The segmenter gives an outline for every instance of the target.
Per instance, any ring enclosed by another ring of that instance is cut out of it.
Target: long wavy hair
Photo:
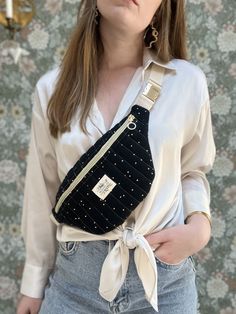
[[[59,75],[52,95],[48,103],[47,114],[49,121],[50,134],[56,139],[59,134],[70,131],[70,123],[79,106],[80,108],[80,126],[83,132],[88,133],[86,126],[86,120],[96,94],[98,79],[98,69],[99,59],[103,52],[103,47],[99,32],[98,21],[96,14],[96,0],[81,0],[78,10],[77,24],[71,34],[68,45],[60,66]],[[161,4],[153,17],[154,25],[158,31],[158,42],[151,47],[160,61],[167,62],[173,58],[187,59],[186,34],[185,7],[184,0],[163,0]],[[144,45],[148,45],[149,36],[146,36]],[[148,34],[148,28],[144,31]]]

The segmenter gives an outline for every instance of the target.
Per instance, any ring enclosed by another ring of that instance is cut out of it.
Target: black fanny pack
[[[123,119],[96,141],[96,143],[88,149],[68,172],[60,186],[56,196],[56,201],[50,217],[54,223],[58,224],[63,223],[90,233],[97,234],[103,234],[108,232],[123,224],[131,213],[147,195],[150,189],[155,176],[155,171],[148,139],[148,126],[150,110],[160,93],[163,78],[165,70],[152,63],[145,72],[146,75],[149,71],[149,78],[144,89],[142,88],[128,114]]]

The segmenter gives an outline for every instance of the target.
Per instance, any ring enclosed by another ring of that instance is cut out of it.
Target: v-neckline
[[[105,120],[102,113],[99,108],[98,105],[96,98],[95,96],[94,101],[94,105],[95,109],[99,116],[100,120],[102,124],[100,129],[103,134],[104,134],[108,131],[118,122],[118,118],[121,113],[121,110],[124,109],[124,104],[127,97],[130,92],[130,88],[135,82],[138,77],[139,72],[143,69],[143,66],[139,66],[135,71],[125,91],[117,108],[116,114],[115,115],[109,128],[107,130],[106,127]],[[130,106],[132,104],[129,104],[129,108]]]

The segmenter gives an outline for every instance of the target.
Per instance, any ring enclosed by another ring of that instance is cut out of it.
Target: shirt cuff
[[[53,269],[52,268],[38,267],[40,266],[31,265],[26,263],[24,267],[22,278],[21,282],[20,293],[27,296],[35,298],[43,298],[44,294],[45,287],[46,287],[49,276]]]
[[[191,212],[191,214],[190,214],[186,217],[184,221],[186,225],[187,221],[187,219],[192,216],[192,215],[197,214],[199,213],[204,215],[208,220],[210,224],[211,228],[212,226],[212,220],[210,214],[206,212],[202,211],[193,211],[195,212]]]
[[[210,210],[209,206],[210,198],[209,193],[207,193],[205,189],[203,189],[198,186],[196,186],[190,182],[186,183],[183,182],[183,193],[182,195],[183,199],[184,215],[184,219],[186,219],[192,212],[199,211],[205,212],[210,215]]]

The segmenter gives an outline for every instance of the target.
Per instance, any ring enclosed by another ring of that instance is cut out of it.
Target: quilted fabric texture
[[[147,195],[151,187],[152,182],[155,176],[155,172],[152,157],[148,140],[148,131],[149,111],[141,106],[135,105],[131,108],[131,112],[106,133],[84,154],[81,157],[74,166],[67,174],[59,188],[56,198],[56,203],[86,165],[96,154],[106,142],[117,130],[125,121],[130,113],[132,113],[135,117],[136,128],[132,129],[126,128],[118,138],[91,169],[87,173],[66,198],[60,207],[58,212],[55,212],[55,206],[52,210],[53,215],[58,222],[67,224],[95,234],[102,234],[110,231],[122,224],[137,206]],[[91,190],[105,174],[117,184],[104,199],[101,198]]]
[[[217,147],[217,158],[213,169],[208,176],[212,189],[212,207],[213,223],[212,238],[207,247],[194,255],[197,271],[197,285],[199,296],[199,303],[198,314],[236,314],[236,279],[235,275],[236,269],[235,257],[236,245],[235,227],[236,197],[235,171],[236,167],[235,157],[236,145],[235,119],[236,109],[235,103],[236,87],[235,81],[236,77],[235,46],[236,42],[235,11],[235,0],[224,1],[220,0],[188,0],[186,4],[186,13],[188,22],[189,52],[189,60],[202,68],[206,74],[209,86],[214,129]],[[10,54],[0,56],[0,70],[1,74],[0,85],[0,128],[1,138],[0,147],[1,151],[0,172],[0,244],[1,267],[0,288],[0,313],[9,314],[16,314],[15,308],[19,295],[20,280],[25,259],[25,249],[20,231],[20,219],[22,208],[23,184],[25,176],[26,156],[29,137],[32,104],[31,99],[35,84],[39,77],[59,63],[65,50],[67,39],[76,22],[77,7],[81,0],[43,0],[35,2],[37,14],[31,23],[15,36],[21,47],[29,52],[29,56],[22,56],[17,65]],[[8,32],[2,27],[0,32],[1,44],[8,38]]]

